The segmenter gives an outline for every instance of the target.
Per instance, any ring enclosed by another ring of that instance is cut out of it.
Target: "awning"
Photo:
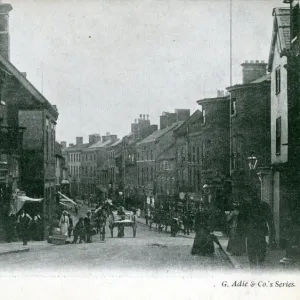
[[[69,198],[65,195],[58,191],[58,194],[62,197],[64,198],[60,200],[64,202],[69,202],[75,205],[77,205],[77,203],[73,201],[73,200]]]
[[[11,209],[10,213],[12,214],[16,214],[17,213],[21,210],[25,203],[38,203],[42,201],[44,199],[42,198],[38,198],[38,199],[27,197],[29,196],[21,195],[16,195],[15,194],[14,199],[11,204]]]
[[[73,207],[61,201],[58,203],[68,208],[69,208]]]

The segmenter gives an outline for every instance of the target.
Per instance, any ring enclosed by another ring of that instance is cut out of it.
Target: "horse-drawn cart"
[[[111,237],[115,236],[114,235],[113,232],[115,227],[117,227],[119,231],[123,227],[131,227],[133,231],[133,237],[136,237],[136,230],[137,226],[136,224],[135,215],[133,215],[129,212],[126,212],[125,215],[125,219],[121,218],[117,213],[117,211],[113,211],[113,212],[109,217],[109,228],[111,233]]]

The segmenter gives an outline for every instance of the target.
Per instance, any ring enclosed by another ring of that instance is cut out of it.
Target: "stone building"
[[[230,104],[229,97],[224,91],[219,91],[216,98],[206,98],[196,101],[200,106],[201,104],[202,116],[201,124],[196,124],[194,130],[192,125],[191,128],[190,138],[193,142],[193,134],[198,140],[197,144],[200,149],[195,148],[195,150],[191,149],[192,162],[196,159],[200,160],[201,170],[200,178],[201,178],[201,196],[212,202],[219,210],[224,210],[228,202],[228,195],[226,187],[229,176],[230,154],[230,123],[229,119],[230,109]]]
[[[244,193],[250,188],[257,193],[257,196],[269,203],[271,202],[271,167],[270,130],[271,117],[270,119],[270,98],[271,93],[270,86],[270,76],[267,72],[266,68],[267,64],[263,61],[247,61],[242,64],[243,70],[243,83],[226,88],[230,93],[230,168],[232,187],[233,201],[242,201],[244,197]],[[252,155],[257,158],[257,172],[250,171],[247,158]],[[260,175],[255,174],[260,170]]]
[[[44,200],[41,205],[32,206],[30,210],[39,210],[43,217],[45,227],[49,222],[53,213],[53,209],[55,205],[55,186],[56,182],[55,173],[55,129],[58,116],[57,108],[50,103],[26,78],[26,74],[19,71],[9,60],[9,13],[12,8],[10,4],[4,4],[0,3],[0,51],[1,87],[1,100],[5,105],[7,116],[6,122],[8,127],[25,127],[22,146],[23,150],[21,158],[19,187],[30,197],[44,198]],[[19,140],[16,135],[16,141],[21,141]]]
[[[137,154],[137,188],[140,200],[139,202],[143,201],[143,209],[147,209],[147,204],[153,202],[156,187],[158,179],[165,181],[158,183],[163,186],[167,186],[166,177],[159,178],[157,177],[158,157],[175,143],[175,139],[173,134],[174,130],[181,126],[183,123],[190,115],[190,110],[182,109],[178,109],[173,113],[163,113],[160,119],[160,129],[155,132],[136,144]],[[167,197],[167,194],[159,196],[160,198]],[[173,200],[175,195],[171,195]],[[148,203],[146,202],[148,197]],[[159,201],[161,199],[155,199]]]
[[[272,195],[271,207],[273,211],[277,242],[282,243],[284,227],[284,220],[286,217],[288,203],[290,196],[291,183],[289,177],[291,165],[288,162],[290,154],[289,151],[289,146],[288,132],[289,128],[288,123],[288,117],[293,115],[288,112],[288,79],[287,62],[288,64],[287,52],[290,48],[290,13],[289,8],[275,8],[273,11],[274,20],[272,38],[268,66],[268,70],[271,75],[271,161],[273,170],[272,175],[273,186],[271,191]]]
[[[82,151],[90,145],[89,143],[83,143],[83,137],[76,137],[76,144],[69,144],[69,147],[63,149],[65,154],[64,154],[67,159],[66,164],[67,162],[68,174],[68,179],[70,186],[70,196],[75,198],[83,196],[82,195],[82,168],[81,168],[83,156],[82,158]]]

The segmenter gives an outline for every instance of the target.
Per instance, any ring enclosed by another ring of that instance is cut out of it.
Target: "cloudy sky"
[[[83,136],[86,142],[90,133],[104,134],[108,132],[122,136],[130,132],[130,123],[141,114],[149,114],[152,123],[158,123],[160,114],[164,111],[173,111],[177,108],[190,108],[192,112],[198,108],[196,101],[203,97],[215,96],[217,90],[225,89],[229,84],[229,0],[86,0],[82,1],[66,0],[5,0],[13,5],[13,10],[10,15],[11,49],[11,62],[22,71],[26,71],[29,80],[40,90],[51,103],[57,105],[60,113],[57,128],[57,137],[59,141],[75,142],[75,136]],[[272,29],[272,8],[284,5],[281,0],[233,0],[233,83],[241,83],[241,63],[246,60],[268,60]]]

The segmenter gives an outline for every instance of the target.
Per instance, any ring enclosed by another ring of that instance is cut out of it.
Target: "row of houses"
[[[298,219],[300,206],[299,191],[299,68],[299,1],[292,1],[289,8],[274,8],[273,13],[274,23],[268,63],[261,61],[245,61],[242,65],[242,83],[227,87],[226,92],[218,91],[216,97],[197,100],[199,107],[191,116],[189,109],[177,109],[174,113],[166,112],[160,116],[160,127],[151,124],[148,116],[143,115],[131,125],[131,132],[120,140],[114,135],[108,134],[101,139],[99,135],[91,135],[89,143],[84,144],[81,138],[77,138],[76,145],[67,146],[63,141],[65,157],[67,161],[73,195],[89,197],[99,191],[108,196],[117,198],[126,204],[146,210],[148,206],[185,202],[196,202],[207,196],[215,206],[222,210],[227,210],[234,201],[239,202],[244,200],[249,190],[255,191],[262,200],[268,202],[272,208],[276,229],[276,239],[282,245],[289,239],[288,220],[295,224]],[[248,164],[254,160],[256,167],[254,171]]]
[[[0,3],[0,119],[0,240],[5,239],[5,229],[6,219],[11,210],[14,195],[18,190],[24,192],[31,198],[41,198],[45,200],[31,209],[42,214],[45,227],[49,224],[52,217],[55,213],[55,201],[57,188],[66,175],[66,168],[62,154],[62,146],[56,142],[56,126],[59,113],[56,106],[51,104],[31,83],[26,77],[26,73],[20,71],[10,62],[9,12],[13,9],[10,4]]]

